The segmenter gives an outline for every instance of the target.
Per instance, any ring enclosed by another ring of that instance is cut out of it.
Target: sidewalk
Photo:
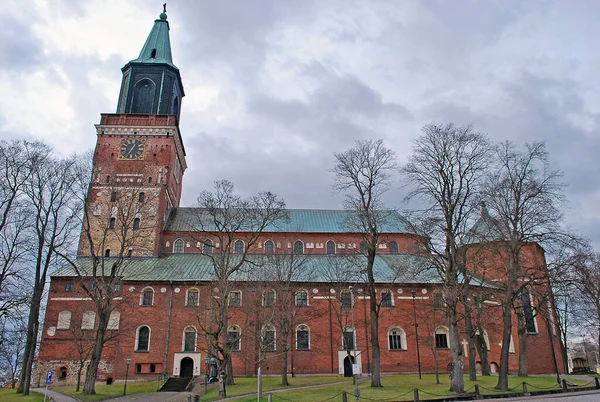
[[[56,402],[80,402],[76,399],[57,392],[48,389],[46,395],[50,397]],[[39,394],[44,395],[45,391],[45,388],[30,388],[30,391],[35,392]]]

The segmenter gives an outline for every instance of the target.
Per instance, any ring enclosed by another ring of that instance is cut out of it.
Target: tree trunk
[[[448,306],[449,326],[449,338],[452,359],[451,380],[450,390],[456,393],[464,393],[464,371],[463,350],[459,340],[458,316],[457,311],[458,301],[456,296],[451,296],[447,302]]]
[[[288,356],[289,351],[288,350],[287,345],[282,353],[282,364],[281,381],[281,385],[284,386],[289,386],[289,384],[287,376]]]
[[[85,362],[83,361],[79,363],[81,364],[80,365],[78,369],[77,376],[76,392],[80,392],[81,376]]]
[[[490,376],[489,364],[488,359],[488,352],[487,345],[483,336],[483,329],[479,327],[479,335],[474,336],[474,342],[477,352],[480,357],[482,368],[482,376]]]
[[[378,331],[379,326],[378,323],[379,313],[377,303],[377,297],[373,272],[373,266],[375,255],[375,250],[369,250],[367,269],[368,283],[368,288],[370,299],[371,327],[371,342],[372,364],[371,387],[382,387],[380,375],[380,349]]]
[[[521,311],[518,315],[517,321],[518,325],[519,348],[519,352],[518,363],[519,361],[518,375],[522,377],[528,377],[527,358],[527,340],[526,325],[524,316]]]
[[[43,289],[43,284],[40,290],[37,282],[36,284],[30,307],[28,322],[28,329],[25,349],[23,357],[23,363],[17,392],[25,395],[29,395],[30,384],[31,380],[33,362],[37,345],[37,338],[39,330],[39,318],[41,298],[41,293]]]
[[[512,298],[508,294],[509,290],[507,290],[507,294],[505,297],[509,299],[503,301],[503,332],[500,363],[498,382],[496,388],[500,390],[508,390],[508,377],[509,355],[511,341],[512,327]]]
[[[83,392],[84,395],[92,395],[96,394],[95,389],[95,385],[97,377],[97,372],[102,356],[103,348],[105,340],[106,330],[111,309],[109,304],[98,311],[99,321],[95,339],[94,346],[86,374],[84,383]]]
[[[477,381],[476,364],[476,354],[474,342],[475,331],[473,327],[472,320],[471,311],[465,296],[463,300],[463,304],[465,312],[465,324],[468,341],[468,345],[469,373],[469,379],[472,381]]]

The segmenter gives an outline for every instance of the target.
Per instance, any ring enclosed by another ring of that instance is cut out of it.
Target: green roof
[[[125,259],[122,269],[123,280],[130,281],[157,282],[156,281],[206,282],[214,280],[212,259],[208,255],[187,253],[189,254],[170,254],[157,257],[142,257]],[[298,274],[293,277],[293,282],[327,283],[344,282],[348,283],[365,282],[362,273],[366,266],[366,257],[359,255],[303,255],[295,257],[294,265]],[[376,282],[384,284],[428,284],[441,283],[437,270],[433,266],[429,257],[399,254],[401,255],[376,255],[374,267],[374,274]],[[289,263],[289,255],[284,256],[280,255],[269,256],[261,255],[248,255],[249,263],[246,263],[233,279],[242,281],[253,280],[272,280],[268,275],[277,264]],[[76,276],[74,269],[68,264],[63,266],[53,273],[51,277],[71,277]],[[83,273],[91,272],[92,259],[88,257],[79,257],[76,262]],[[471,284],[496,287],[496,285],[473,280]],[[105,258],[104,262],[107,269],[117,258]]]
[[[472,228],[468,231],[463,240],[463,244],[472,244],[489,242],[494,241],[501,241],[506,239],[505,230],[499,221],[491,216],[483,203],[480,218],[475,223]]]
[[[131,60],[130,63],[150,63],[167,64],[174,68],[178,68],[173,64],[169,34],[169,25],[165,14],[163,19],[158,19],[154,21],[153,27],[149,34],[147,39],[137,59]]]
[[[268,226],[262,233],[296,232],[309,233],[356,233],[361,232],[351,223],[356,216],[355,211],[339,210],[295,209],[287,209],[288,217]],[[207,232],[216,231],[215,227],[211,224],[212,218],[206,211],[200,208],[185,207],[172,209],[164,228],[165,231],[175,232],[184,231],[203,231]],[[416,233],[409,221],[394,210],[380,211],[381,215],[379,233]],[[240,229],[241,233],[244,229]],[[251,231],[251,229],[244,230]]]

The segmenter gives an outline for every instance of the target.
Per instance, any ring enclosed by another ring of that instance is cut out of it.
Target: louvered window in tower
[[[133,92],[133,98],[132,113],[147,114],[153,113],[152,112],[154,102],[156,85],[149,79],[141,79],[135,86]]]

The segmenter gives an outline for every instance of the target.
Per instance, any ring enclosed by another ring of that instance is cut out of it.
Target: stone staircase
[[[193,377],[170,377],[163,385],[160,390],[166,392],[183,392],[188,390],[188,386],[192,383]]]

